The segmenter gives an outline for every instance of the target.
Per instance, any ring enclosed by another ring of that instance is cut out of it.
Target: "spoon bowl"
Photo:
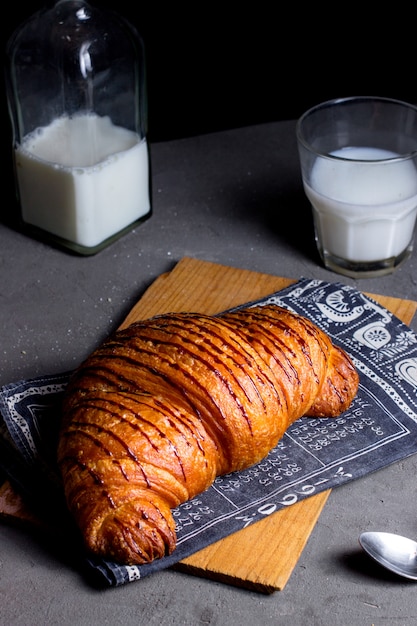
[[[359,542],[364,551],[381,565],[400,576],[413,580],[417,580],[417,542],[407,538],[395,534],[384,532],[363,532],[359,538]]]

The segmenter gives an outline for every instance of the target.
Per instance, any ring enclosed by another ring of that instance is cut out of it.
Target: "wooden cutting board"
[[[330,494],[328,490],[281,510],[267,518],[215,543],[180,562],[175,569],[261,592],[270,593],[284,588],[296,564]],[[151,285],[131,311],[121,326],[126,326],[134,321],[169,311],[197,311],[213,314],[245,302],[260,298],[291,284],[293,280],[220,265],[186,257],[181,260],[171,272],[162,275]],[[7,482],[0,489],[0,516],[13,521],[36,523],[36,519]],[[408,325],[417,311],[417,302],[389,297],[373,295],[375,299]]]

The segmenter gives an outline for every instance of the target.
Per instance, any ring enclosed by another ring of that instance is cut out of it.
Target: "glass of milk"
[[[136,30],[117,13],[98,8],[86,0],[55,0],[33,15],[16,30],[8,43],[6,70],[8,100],[13,134],[13,159],[15,168],[19,218],[18,226],[30,234],[84,255],[94,254],[151,215],[149,158],[147,140],[147,109],[143,42]]]
[[[417,215],[417,106],[392,99],[373,97],[353,97],[324,102],[304,113],[298,121],[296,131],[304,190],[312,206],[317,247],[324,264],[328,269],[355,278],[380,276],[390,273],[411,254]]]

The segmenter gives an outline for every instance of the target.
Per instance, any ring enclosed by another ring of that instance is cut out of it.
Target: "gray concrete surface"
[[[279,122],[151,145],[154,212],[152,218],[95,257],[82,258],[59,251],[0,224],[0,314],[2,326],[0,350],[0,384],[72,368],[121,321],[149,284],[184,256],[292,278],[309,277],[351,284],[364,291],[417,300],[417,251],[396,273],[383,278],[354,281],[324,270],[315,250],[310,211],[301,186],[293,122]],[[417,623],[417,596],[415,583],[404,582],[372,565],[359,548],[357,537],[362,530],[377,528],[417,537],[415,490],[416,456],[333,491],[285,589],[269,596],[169,570],[115,590],[97,590],[88,585],[63,551],[49,538],[38,537],[24,529],[0,523],[0,624],[11,626],[48,625],[184,625],[239,626],[263,624],[281,624],[322,626],[377,625],[400,626]],[[411,327],[417,331],[417,319],[413,320]]]

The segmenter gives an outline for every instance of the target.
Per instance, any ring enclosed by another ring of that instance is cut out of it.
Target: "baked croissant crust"
[[[141,321],[115,333],[84,362],[73,375],[66,391],[63,407],[63,419],[58,448],[58,461],[62,476],[67,504],[81,531],[88,551],[123,564],[145,564],[172,552],[176,544],[175,525],[171,509],[208,488],[217,476],[249,467],[264,458],[280,439],[290,424],[303,415],[335,417],[347,409],[357,391],[358,375],[348,355],[332,343],[329,337],[309,320],[277,306],[267,304],[214,316],[196,313],[172,313]]]

